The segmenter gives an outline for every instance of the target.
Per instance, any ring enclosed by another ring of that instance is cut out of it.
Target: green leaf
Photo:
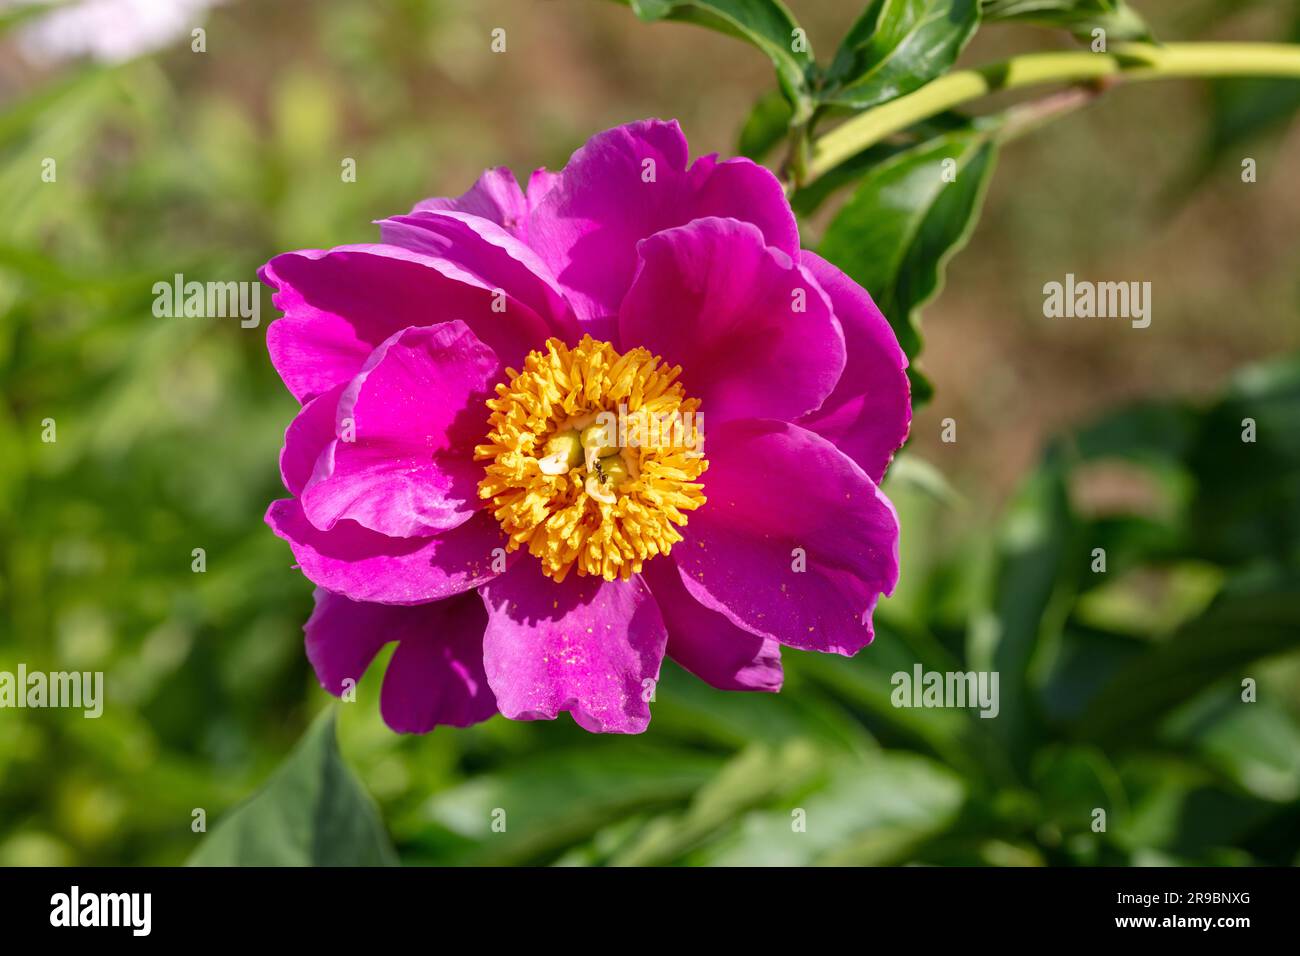
[[[536,760],[516,760],[502,770],[478,775],[466,783],[435,795],[428,803],[426,817],[434,826],[449,830],[468,842],[458,862],[495,865],[538,862],[592,836],[596,831],[648,809],[683,803],[717,772],[721,761],[714,757],[621,741],[576,751],[551,752]]]
[[[196,866],[363,866],[396,865],[397,859],[374,802],[344,762],[337,747],[334,708],[329,708],[316,719],[301,741],[261,790],[221,820],[187,862]]]
[[[721,768],[717,775],[695,794],[689,807],[681,814],[662,817],[641,833],[635,843],[623,849],[612,861],[617,865],[654,865],[673,862],[751,809],[766,806],[803,788],[823,769],[828,755],[806,740],[791,740],[777,748],[758,742],[751,743]]]
[[[1033,705],[1031,678],[1035,662],[1044,647],[1054,642],[1063,625],[1065,613],[1077,590],[1080,568],[1085,566],[1076,551],[1077,522],[1069,502],[1064,472],[1054,455],[1021,487],[1004,521],[997,545],[997,565],[988,614],[973,621],[969,637],[969,661],[976,669],[999,672],[1001,708],[993,730],[1005,740],[1015,762],[1023,764],[1041,716]]]
[[[857,182],[864,173],[892,156],[946,133],[970,129],[970,118],[952,111],[947,111],[915,124],[899,134],[859,152],[823,173],[810,183],[798,188],[791,197],[792,207],[798,216],[808,218],[834,193]]]
[[[809,83],[810,75],[814,68],[813,55],[805,34],[780,0],[617,0],[629,5],[639,18],[647,22],[666,20],[694,23],[747,41],[765,53],[773,64],[782,90],[793,107],[796,122],[802,122],[810,116],[813,105]]]
[[[855,760],[845,759],[830,769],[825,785],[800,798],[799,805],[771,811],[755,811],[744,817],[733,833],[690,859],[705,865],[744,866],[786,866],[819,863],[834,865],[873,865],[906,860],[909,850],[921,841],[945,830],[956,818],[966,797],[966,786],[958,776],[940,764],[911,754],[880,752]]]
[[[793,111],[785,96],[779,91],[773,91],[758,100],[746,119],[739,136],[737,152],[757,162],[771,152],[787,135]]]
[[[1127,799],[1119,776],[1103,752],[1094,747],[1065,745],[1056,742],[1037,752],[1031,770],[1031,777],[1040,806],[1040,817],[1064,834],[1090,834],[1094,808],[1108,808],[1111,814],[1127,813]]]
[[[1275,688],[1261,684],[1262,694],[1257,700],[1243,701],[1240,684],[1228,684],[1203,694],[1174,711],[1164,724],[1161,737],[1168,742],[1195,750],[1244,790],[1261,799],[1287,804],[1300,800],[1300,724],[1268,693]],[[1278,681],[1277,696],[1286,696],[1288,680]]]
[[[1198,556],[1230,566],[1246,567],[1270,560],[1282,567],[1300,567],[1300,357],[1293,356],[1243,370],[1224,399],[1203,416],[1197,442],[1186,463],[1198,482],[1187,520],[1188,548]],[[1244,440],[1248,421],[1255,432],[1253,441]]]
[[[1090,37],[1093,30],[1099,28],[1104,30],[1109,41],[1127,41],[1150,40],[1151,34],[1142,17],[1122,0],[982,0],[983,17],[987,21],[1015,21],[1068,30],[1080,37]]]
[[[1120,669],[1095,698],[1079,724],[1080,735],[1099,742],[1125,740],[1152,734],[1156,719],[1218,681],[1248,676],[1241,669],[1256,660],[1294,648],[1300,633],[1300,575],[1245,576],[1230,584],[1206,612],[1180,629],[1174,636]]]
[[[846,35],[828,72],[828,84],[820,98],[824,102],[862,110],[916,90],[949,69],[980,24],[979,0],[873,0]]]
[[[830,225],[818,251],[867,289],[892,326],[909,360],[921,350],[917,311],[941,290],[945,263],[966,243],[976,223],[996,157],[996,143],[990,129],[970,128],[942,135],[895,155],[869,171]],[[922,404],[934,390],[914,364],[909,368],[915,405]]]

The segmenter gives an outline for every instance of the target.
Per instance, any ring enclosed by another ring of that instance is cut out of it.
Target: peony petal
[[[723,615],[699,604],[684,587],[674,563],[662,559],[649,561],[643,569],[643,577],[655,597],[668,630],[667,653],[679,665],[718,689],[778,692],[782,686],[783,678],[779,642],[740,629]]]
[[[559,182],[561,178],[560,174],[543,168],[538,168],[531,173],[526,190],[526,199],[529,209],[530,218],[533,210],[537,208],[545,196],[555,184]]]
[[[389,727],[397,732],[424,733],[438,725],[467,726],[487,719],[498,712],[482,666],[482,637],[487,615],[477,594],[470,592],[442,601],[409,607],[356,602],[317,588],[314,610],[305,627],[307,655],[324,689],[338,697],[345,691],[344,681],[358,682],[384,644],[395,641],[399,644],[388,666],[381,690],[381,713]]]
[[[316,588],[313,594],[315,607],[304,627],[307,656],[322,687],[333,696],[341,696],[347,688],[346,681],[357,684],[384,645],[397,638],[404,614],[415,609],[394,606],[354,602],[321,588]]]
[[[506,364],[515,363],[550,334],[549,324],[524,304],[511,300],[503,313],[492,288],[453,263],[389,245],[364,245],[289,253],[275,257],[260,270],[262,280],[276,290],[272,301],[285,315],[268,326],[268,347],[272,362],[294,396],[303,402],[353,378],[378,345],[403,328],[429,326],[445,320],[463,320]]]
[[[846,365],[843,337],[816,282],[780,251],[767,246],[756,226],[733,219],[708,218],[659,233],[639,243],[640,267],[619,313],[620,337],[625,346],[641,345],[683,367],[682,382],[688,395],[700,398],[703,417],[713,425],[734,418],[793,419],[818,408],[835,387]]]
[[[636,269],[636,242],[662,230],[684,224],[702,216],[729,216],[759,225],[768,242],[794,257],[798,252],[798,229],[779,181],[770,172],[743,159],[720,164],[711,156],[701,158],[688,168],[688,145],[676,121],[647,120],[622,126],[596,135],[575,153],[531,213],[528,228],[528,241],[551,267],[581,320],[594,321],[614,317]]]
[[[368,529],[393,537],[420,537],[459,526],[480,508],[476,487],[483,469],[474,463],[473,448],[487,431],[485,402],[502,371],[496,357],[463,322],[453,321],[430,327],[410,328],[395,334],[377,348],[355,379],[344,389],[337,408],[339,435],[350,423],[353,440],[335,439],[301,495],[303,511],[314,526],[328,532],[339,520],[351,520]]]
[[[503,166],[486,170],[471,188],[458,198],[430,198],[417,203],[412,211],[450,211],[464,213],[490,221],[514,234],[526,224],[529,206],[512,170]]]
[[[911,421],[910,386],[906,373],[908,362],[890,325],[865,290],[836,267],[807,250],[801,254],[801,262],[827,294],[843,331],[848,355],[844,375],[820,409],[804,417],[799,424],[827,438],[858,463],[873,481],[879,483],[895,451],[906,441]]]
[[[381,236],[384,242],[454,264],[484,286],[501,292],[500,309],[508,309],[511,302],[520,302],[546,321],[552,333],[573,342],[577,337],[577,323],[559,285],[542,259],[518,238],[495,223],[479,217],[454,211],[424,211],[379,221]]]
[[[898,577],[898,522],[891,504],[862,470],[827,440],[794,424],[768,421],[734,421],[711,431],[705,443],[710,465],[703,479],[709,502],[691,515],[685,538],[671,551],[687,590],[703,605],[721,613],[738,626],[793,647],[852,655],[872,640],[871,615],[879,595],[891,593]]]
[[[320,531],[307,520],[297,499],[281,499],[272,503],[265,518],[270,528],[288,543],[304,575],[316,585],[354,600],[403,605],[421,604],[454,595],[489,581],[499,573],[492,570],[497,547],[504,551],[505,540],[496,521],[483,510],[457,528],[426,538],[391,538],[342,520],[330,531]]]
[[[716,217],[737,219],[754,224],[760,229],[767,243],[796,259],[800,248],[800,237],[797,223],[780,182],[769,169],[744,157],[734,157],[717,163],[715,154],[701,157],[692,165],[691,172],[701,183],[696,199],[692,218]]]
[[[425,733],[440,725],[464,727],[489,719],[498,711],[483,665],[483,636],[488,616],[477,593],[467,592],[444,601],[401,609],[403,613],[417,615],[422,619],[417,636],[402,638],[388,666],[381,693],[381,711],[385,724],[399,733]]]
[[[307,402],[286,429],[285,440],[280,456],[281,475],[286,488],[292,495],[299,495],[311,478],[320,455],[334,439],[338,403],[345,386],[339,385]]]
[[[544,576],[537,561],[527,555],[499,578],[480,589],[489,615],[484,640],[484,666],[502,714],[514,720],[554,719],[560,711],[571,711],[577,724],[592,732],[641,733],[650,720],[648,699],[658,677],[666,640],[665,626],[649,590],[640,579],[610,582],[574,574],[559,584]]]

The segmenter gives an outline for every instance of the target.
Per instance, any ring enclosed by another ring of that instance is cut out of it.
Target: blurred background
[[[382,656],[337,718],[343,756],[376,801],[402,863],[595,863],[1294,864],[1300,861],[1300,139],[1297,84],[1160,82],[1120,89],[1004,151],[978,227],[925,314],[923,366],[937,389],[886,484],[902,515],[904,575],[898,594],[881,607],[876,642],[853,660],[786,652],[787,688],[779,697],[716,692],[666,663],[650,730],[639,739],[590,737],[570,723],[489,723],[415,738],[390,734],[377,715]],[[276,252],[377,240],[375,221],[430,195],[459,195],[486,166],[557,167],[596,130],[647,116],[679,118],[695,153],[734,153],[744,116],[774,85],[769,64],[747,45],[685,24],[642,24],[623,6],[597,0],[252,0],[122,3],[100,20],[51,22],[80,4],[0,7],[0,670],[104,670],[108,701],[98,721],[62,710],[0,710],[0,865],[179,863],[196,850],[192,811],[203,807],[210,824],[267,781],[330,698],[317,686],[301,649],[311,590],[261,516],[281,490],[276,459],[295,406],[266,359],[267,293],[258,329],[231,319],[155,318],[152,286],[171,277],[245,282]],[[1282,0],[1136,0],[1159,38],[1281,40],[1296,36],[1300,5]],[[1042,285],[1065,276],[1153,282],[1151,328],[1043,319]],[[1002,714],[892,708],[890,675],[920,662],[928,669],[998,669]],[[981,29],[963,63],[1074,43],[1067,35],[1019,25]],[[787,0],[823,62],[856,16],[858,3]],[[509,831],[490,832],[495,807],[509,807]],[[1257,159],[1258,182],[1242,183],[1241,158]],[[1091,573],[1093,548],[1107,548],[1107,573]],[[942,419],[958,421],[958,441],[940,442]],[[829,212],[803,224],[812,247]],[[1258,441],[1241,442],[1244,417],[1258,421]],[[794,808],[818,823],[792,836]],[[506,53],[489,49],[495,27],[506,29]],[[343,159],[356,159],[356,182],[340,180]],[[193,548],[206,550],[206,572],[191,571]],[[44,419],[57,422],[57,442],[41,441]],[[194,26],[205,28],[205,53],[192,50]]]

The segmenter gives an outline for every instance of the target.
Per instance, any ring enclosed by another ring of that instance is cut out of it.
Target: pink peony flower
[[[523,192],[508,168],[493,169],[458,199],[431,199],[380,223],[382,243],[279,254],[260,272],[284,315],[267,330],[271,361],[303,408],[287,429],[280,468],[291,497],[272,503],[266,519],[316,587],[314,612],[305,627],[307,654],[323,686],[334,695],[362,674],[384,644],[397,641],[382,687],[381,714],[397,732],[425,732],[440,724],[467,726],[499,713],[513,719],[552,719],[565,710],[589,732],[641,732],[664,654],[718,689],[778,691],[782,681],[780,646],[852,655],[871,641],[874,604],[897,582],[898,518],[877,485],[911,422],[906,360],[890,328],[866,292],[825,260],[800,248],[797,226],[780,184],[769,171],[744,159],[689,158],[686,140],[676,122],[643,121],[601,133],[574,154],[562,172],[536,171]]]

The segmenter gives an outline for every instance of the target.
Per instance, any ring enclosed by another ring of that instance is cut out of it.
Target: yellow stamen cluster
[[[687,523],[686,513],[706,503],[698,478],[705,469],[697,399],[687,399],[677,378],[681,371],[640,347],[621,354],[610,344],[585,336],[574,349],[553,338],[525,358],[522,371],[507,369],[508,382],[496,385],[496,397],[489,400],[489,429],[485,443],[476,447],[476,459],[488,462],[478,490],[509,538],[509,551],[526,546],[549,577],[561,582],[576,564],[577,574],[627,580],[652,556],[668,553],[682,537],[676,528]],[[595,427],[621,411],[634,424],[675,422],[677,427]]]

